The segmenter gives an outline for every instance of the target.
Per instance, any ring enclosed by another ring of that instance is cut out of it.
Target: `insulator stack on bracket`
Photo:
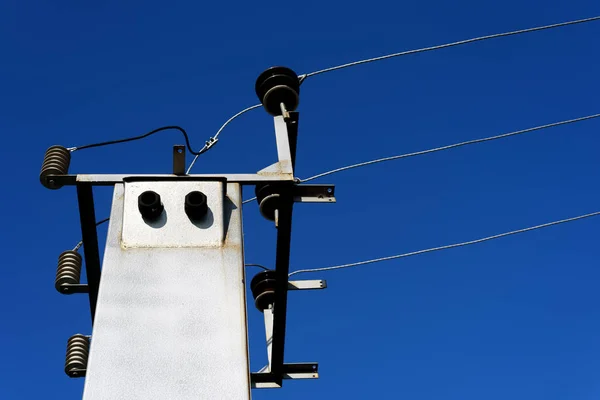
[[[76,334],[68,339],[67,345],[65,367],[65,373],[70,377],[74,378],[85,377],[89,355],[90,341],[88,336],[81,334]]]
[[[49,189],[58,189],[62,187],[62,184],[52,179],[52,175],[67,175],[69,169],[71,157],[69,150],[62,146],[54,145],[47,149],[44,158],[40,174],[40,181],[42,185]]]
[[[84,284],[80,284],[80,279],[82,267],[82,256],[77,251],[69,250],[59,254],[55,283],[55,287],[57,291],[63,294],[84,293],[88,293],[88,286]]]

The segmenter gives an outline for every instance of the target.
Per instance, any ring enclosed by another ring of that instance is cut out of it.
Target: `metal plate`
[[[122,246],[126,248],[147,247],[218,247],[222,245],[224,240],[224,213],[223,215],[225,184],[221,182],[170,182],[137,182],[125,183],[124,206],[124,222],[122,236]],[[138,196],[149,189],[160,195],[165,210],[156,221],[148,222],[143,219],[138,208]],[[185,195],[193,191],[200,191],[206,195],[209,211],[201,222],[193,222],[186,214],[184,208]]]

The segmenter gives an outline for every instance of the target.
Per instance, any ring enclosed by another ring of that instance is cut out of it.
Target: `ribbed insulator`
[[[68,289],[60,287],[64,284],[80,284],[80,279],[82,267],[82,256],[76,251],[70,250],[64,252],[59,255],[55,284],[55,288],[61,293],[69,294]]]
[[[272,270],[268,270],[256,274],[251,281],[250,285],[257,309],[262,312],[274,304],[275,300],[276,272]]]
[[[71,156],[69,150],[62,146],[54,145],[47,149],[42,166],[40,174],[40,181],[42,185],[49,189],[58,189],[63,186],[57,183],[48,176],[53,175],[64,175],[68,174]]]
[[[88,337],[82,334],[76,334],[68,339],[66,352],[65,373],[71,377],[85,377],[87,365],[89,354],[90,341]]]

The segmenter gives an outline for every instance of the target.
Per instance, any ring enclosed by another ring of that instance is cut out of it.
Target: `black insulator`
[[[255,191],[258,203],[259,203],[259,209],[264,218],[273,221],[275,220],[275,210],[279,208],[280,200],[280,195],[278,190],[272,185],[267,184],[265,185],[257,185]]]
[[[139,195],[138,200],[138,208],[143,218],[150,221],[155,220],[163,213],[164,207],[161,201],[160,195],[153,191],[146,191]]]
[[[207,213],[208,209],[207,202],[207,198],[205,194],[199,191],[194,191],[189,193],[185,197],[185,211],[189,218],[193,220],[199,220],[203,218]]]
[[[250,286],[255,301],[255,305],[259,311],[263,312],[264,310],[269,308],[269,305],[273,305],[275,300],[276,272],[272,270],[268,270],[256,274],[251,281]]]
[[[82,267],[82,256],[77,251],[69,250],[60,254],[58,258],[58,265],[56,274],[55,287],[60,293],[69,294],[71,293],[68,287],[64,287],[65,284],[80,284],[80,279]]]
[[[88,337],[82,334],[76,334],[68,339],[67,345],[65,367],[65,373],[70,377],[85,377],[87,366],[89,355],[90,342]]]
[[[281,103],[284,103],[286,111],[293,111],[298,107],[299,101],[300,80],[294,71],[286,67],[278,67],[270,67],[258,76],[255,86],[255,90],[259,99],[268,113],[274,116],[282,115]]]
[[[70,163],[71,156],[69,150],[62,146],[54,145],[47,149],[44,158],[40,174],[40,181],[42,185],[49,189],[58,189],[63,186],[52,179],[52,175],[67,175]]]

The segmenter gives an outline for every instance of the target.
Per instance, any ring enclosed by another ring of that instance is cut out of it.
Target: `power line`
[[[600,19],[600,16],[583,19],[570,21],[548,25],[489,35],[449,43],[422,48],[405,51],[348,63],[316,71],[300,75],[299,77],[300,83],[303,83],[307,78],[318,75],[362,64],[413,54],[431,51],[491,39],[544,30],[595,21]],[[207,149],[200,152],[194,159],[185,174],[189,174],[199,155],[208,150],[217,141],[217,137],[228,124],[239,116],[251,110],[261,107],[261,104],[256,104],[239,112],[226,121],[217,132],[214,138],[210,138],[206,145],[211,144]]]
[[[83,245],[83,241],[79,241],[77,245],[73,248],[73,251],[78,251],[81,247]],[[110,217],[108,217],[104,219],[97,222],[96,223],[96,227],[110,220]]]
[[[369,264],[396,259],[408,257],[417,255],[427,253],[471,245],[500,238],[539,229],[583,219],[595,216],[600,215],[600,211],[591,213],[570,218],[556,221],[508,232],[482,238],[465,242],[430,248],[426,249],[402,254],[379,258],[358,262],[321,268],[307,269],[298,270],[290,273],[289,276],[302,273],[316,272],[340,269],[359,266]]]
[[[250,263],[252,264],[245,264],[245,267],[257,267],[267,271],[269,271],[269,269],[260,264]]]
[[[381,158],[345,166],[331,170],[303,179],[299,179],[299,182],[306,182],[347,170],[358,168],[378,163],[416,156],[442,151],[463,146],[495,140],[526,133],[583,121],[599,118],[600,114],[595,114],[586,116],[543,125],[493,136],[461,142],[425,150],[409,153]],[[242,202],[244,204],[254,201],[257,197],[253,197]]]
[[[237,113],[228,119],[219,129],[216,133],[214,137],[209,138],[206,144],[212,143],[210,147],[205,150],[206,151],[215,143],[218,141],[218,137],[219,135],[227,125],[238,117],[247,112],[254,109],[258,108],[262,106],[262,104],[258,104],[248,107]],[[192,162],[190,164],[186,172],[188,175],[194,165],[200,154],[204,153],[200,151],[200,153],[196,155]]]
[[[176,130],[180,131],[183,135],[185,139],[186,145],[189,152],[195,155],[199,155],[203,153],[212,147],[213,143],[209,145],[208,142],[200,151],[196,152],[192,149],[187,132],[181,127],[177,126],[165,126],[153,130],[142,135],[109,141],[102,142],[84,145],[82,146],[68,148],[72,152],[85,149],[129,142],[143,139],[159,132],[169,130]]]
[[[315,175],[304,179],[300,179],[300,182],[306,182],[329,175],[355,168],[357,168],[382,162],[405,158],[437,152],[463,146],[495,140],[531,132],[588,120],[600,117],[600,113],[586,116],[573,119],[556,122],[516,131],[483,138],[466,141],[426,150],[386,157],[359,163],[338,168]]]
[[[600,19],[600,15],[594,17],[542,26],[501,33],[493,34],[454,42],[418,49],[405,51],[386,55],[362,60],[348,63],[332,67],[301,75],[301,79],[302,81],[309,77],[334,71],[362,64],[413,54],[452,47],[475,42],[491,39],[550,29],[589,22],[595,21]]]

